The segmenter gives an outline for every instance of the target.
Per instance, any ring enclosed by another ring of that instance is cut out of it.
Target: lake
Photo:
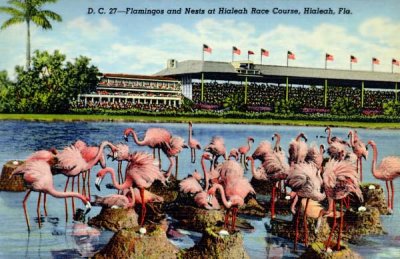
[[[0,213],[2,220],[0,226],[0,257],[5,258],[13,257],[18,258],[24,257],[35,258],[75,258],[90,256],[104,246],[114,233],[103,231],[99,235],[91,236],[81,235],[79,231],[80,224],[70,221],[65,223],[64,199],[48,198],[48,218],[43,218],[44,222],[43,226],[39,229],[37,223],[36,209],[37,193],[32,193],[28,201],[28,210],[31,222],[32,231],[28,234],[23,212],[22,201],[25,193],[0,192]],[[0,165],[10,160],[23,160],[34,151],[53,147],[61,149],[79,138],[90,144],[94,145],[106,140],[116,143],[123,142],[123,132],[125,128],[130,127],[134,128],[141,139],[146,129],[150,127],[162,127],[168,129],[174,135],[183,136],[187,141],[188,129],[188,124],[155,123],[73,122],[69,123],[61,122],[46,123],[42,122],[1,121],[0,128]],[[309,143],[326,144],[326,139],[318,136],[326,136],[323,127],[306,127],[239,125],[209,124],[193,124],[194,137],[204,146],[208,144],[212,136],[217,135],[224,137],[227,150],[245,145],[248,136],[252,136],[256,140],[250,152],[263,140],[270,141],[274,132],[279,132],[282,137],[282,147],[287,151],[288,143],[300,132],[304,132],[308,138]],[[397,218],[400,214],[399,197],[395,197],[394,214],[389,216],[381,216],[384,227],[388,234],[383,236],[373,237],[368,237],[366,245],[361,246],[351,245],[352,249],[366,258],[386,257],[391,258],[400,257],[400,225]],[[251,258],[283,257],[287,258],[299,256],[291,252],[293,244],[288,241],[271,235],[266,231],[265,224],[269,224],[269,217],[261,220],[250,219],[251,224],[255,227],[255,231],[248,233],[244,233],[245,247]],[[359,136],[365,143],[372,138],[377,144],[379,153],[378,161],[389,155],[400,155],[400,131],[390,130],[376,130],[358,129]],[[190,150],[186,149],[179,155],[179,178],[182,178],[196,169],[201,171],[200,162],[200,152],[197,152],[196,164],[190,163]],[[383,184],[372,176],[371,171],[372,149],[367,160],[363,162],[363,172],[364,182],[371,182]],[[180,247],[191,247],[199,237],[194,235],[180,240],[170,240]],[[54,180],[56,189],[63,190],[66,178],[62,175],[55,175]],[[332,128],[333,135],[346,139],[349,129],[341,128]],[[152,152],[148,147],[138,147],[130,137],[128,144],[131,151],[138,150]],[[103,187],[100,193],[93,187],[92,194],[104,195],[116,192]],[[100,208],[94,206],[87,217],[92,217],[99,213]],[[92,188],[94,185],[95,173],[100,169],[97,165],[92,172]],[[163,160],[162,166],[165,171],[168,166],[168,160],[162,154]],[[106,165],[117,168],[117,163],[108,160]],[[108,175],[103,181],[102,186],[112,181]],[[400,189],[400,181],[394,181],[396,191]],[[77,208],[84,208],[80,201],[76,201]],[[251,174],[247,172],[246,176],[250,178]]]

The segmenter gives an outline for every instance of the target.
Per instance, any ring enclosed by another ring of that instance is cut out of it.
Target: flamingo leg
[[[68,220],[68,207],[67,198],[63,199],[65,200],[65,207],[66,219],[66,223]],[[67,190],[67,189],[69,182],[70,178],[68,175],[66,183],[64,190],[65,193]]]
[[[72,203],[72,212],[74,215],[75,211],[75,206],[74,199],[75,198],[71,197]],[[75,176],[73,176],[72,179],[72,192],[74,192],[74,186]]]
[[[160,148],[158,148],[158,152],[159,162],[159,169],[161,169],[161,157]]]
[[[236,220],[238,208],[235,206],[232,210],[232,231],[235,231]]]
[[[44,202],[43,207],[45,216],[47,217],[48,213],[47,215],[47,205],[46,207],[47,199],[47,193],[44,193]]]
[[[326,251],[329,248],[332,236],[333,233],[336,227],[336,209],[335,202],[333,199],[333,214],[334,220],[332,228],[327,241],[325,245],[326,247]]]
[[[178,156],[175,157],[176,162],[175,167],[175,179],[178,179]]]
[[[82,173],[82,195],[86,196],[86,183],[87,171],[83,172]]]
[[[29,196],[32,191],[33,190],[29,189],[26,194],[23,201],[23,207],[26,221],[28,230],[30,233],[30,226],[29,217],[27,212],[26,203]]]
[[[309,202],[309,198],[307,198],[305,207],[304,212],[303,222],[304,224],[304,243],[307,248],[308,245],[308,232],[307,215],[307,210]]]
[[[39,194],[37,204],[37,212],[38,220],[39,228],[41,228],[41,221],[40,208],[41,194],[43,193],[39,192]]]
[[[341,199],[340,210],[340,224],[338,237],[337,242],[337,251],[341,250],[340,249],[340,247],[341,233],[342,233],[344,217],[343,212],[343,199]]]
[[[88,194],[89,199],[91,197],[90,182],[90,168],[87,172],[87,180]]]
[[[153,159],[157,158],[156,157],[155,152],[155,148],[153,148]]]
[[[275,218],[275,197],[276,187],[275,184],[272,188],[271,201],[270,200],[271,205],[269,206],[271,206],[270,211],[271,209],[271,219]]]
[[[228,229],[228,223],[229,217],[230,209],[227,209],[226,213],[225,214],[224,224],[224,228]]]
[[[360,182],[364,181],[363,180],[362,173],[362,158],[360,158]]]
[[[193,149],[193,163],[197,162],[196,161],[196,149]]]
[[[297,249],[297,245],[299,234],[299,221],[300,211],[300,207],[298,206],[299,207],[296,212],[296,221],[295,236],[294,247],[294,251],[298,250]],[[301,205],[301,202],[300,203]]]
[[[390,197],[389,184],[387,180],[386,182],[387,196],[387,206],[389,210],[391,208],[390,203],[391,200]]]
[[[122,178],[122,161],[118,161],[118,184],[121,184],[122,180],[123,176]],[[120,193],[119,189],[118,191],[117,189],[117,193]]]
[[[80,175],[77,175],[77,187],[78,193],[81,193],[80,188]],[[81,174],[83,173],[85,172],[81,172]]]
[[[140,192],[142,203],[141,218],[141,222],[140,226],[143,226],[144,222],[144,220],[146,212],[145,200],[144,193],[144,188],[142,187],[140,188]]]
[[[391,198],[391,208],[393,212],[394,197],[394,191],[393,180],[391,180],[390,183],[392,193]]]

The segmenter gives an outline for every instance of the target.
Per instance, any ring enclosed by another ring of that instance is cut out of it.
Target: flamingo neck
[[[214,188],[220,191],[222,201],[225,207],[229,209],[232,205],[232,204],[228,202],[226,198],[225,191],[222,185],[218,184],[214,184]]]
[[[172,170],[172,169],[175,163],[173,158],[172,156],[168,156],[169,162],[170,160],[170,164],[169,166],[166,174],[168,178],[171,174]]]
[[[276,135],[275,150],[279,151],[280,145],[280,136],[278,135]]]
[[[190,144],[192,137],[192,126],[193,125],[189,124],[189,130],[188,141]]]
[[[327,142],[329,145],[332,144],[331,137],[331,130],[332,129],[328,128],[328,133]]]
[[[87,202],[87,201],[86,197],[81,194],[80,194],[76,192],[62,192],[58,191],[53,188],[52,187],[49,191],[48,189],[48,194],[52,195],[53,197],[60,198],[74,197],[80,199],[85,205]]]
[[[115,170],[111,169],[110,170],[105,173],[107,173],[111,174],[112,180],[112,182],[115,188],[119,190],[123,190],[128,188],[132,186],[132,179],[128,173],[126,176],[126,180],[121,184],[119,184],[114,171]]]
[[[248,140],[248,147],[250,151],[251,148],[251,140]]]
[[[373,176],[378,178],[380,175],[380,173],[376,169],[376,165],[378,154],[377,147],[375,145],[371,145],[373,150],[373,157],[372,164],[371,168]]]
[[[207,191],[209,187],[209,184],[208,173],[206,172],[205,161],[204,162],[205,158],[203,157],[202,156],[201,162],[201,166],[204,174],[205,184],[205,190]]]
[[[139,140],[135,131],[132,131],[131,133],[134,141],[136,144],[141,146],[144,145],[144,141],[141,141]]]
[[[251,158],[250,160],[251,164],[251,171],[254,178],[259,179],[260,179],[260,175],[259,172],[257,172],[255,168],[255,164],[254,159]]]
[[[110,142],[106,141],[105,141],[103,142],[102,142],[95,157],[92,160],[88,161],[88,169],[92,168],[99,160],[102,155],[103,155],[103,151],[106,146],[113,146]]]
[[[354,147],[354,138],[353,133],[351,130],[349,133],[350,141],[349,139],[351,147]]]

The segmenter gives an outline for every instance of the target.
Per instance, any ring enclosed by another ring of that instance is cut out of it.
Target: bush
[[[284,99],[281,100],[274,103],[274,110],[273,108],[274,113],[283,114],[292,114],[299,113],[300,111],[300,103],[294,100],[289,100],[287,101]]]
[[[349,98],[347,97],[343,97],[345,98],[338,98],[333,104],[331,110],[331,114],[336,115],[346,115],[344,116],[360,114],[360,107],[356,104]]]
[[[400,115],[400,103],[398,103],[395,101],[389,101],[383,104],[383,114],[387,116],[396,116]]]

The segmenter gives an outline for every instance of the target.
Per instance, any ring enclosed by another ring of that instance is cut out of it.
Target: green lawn
[[[39,121],[110,121],[123,122],[121,121],[130,122],[174,122],[181,123],[191,121],[195,123],[215,123],[238,124],[252,124],[275,125],[313,126],[331,126],[357,128],[369,128],[380,129],[384,128],[391,129],[400,129],[400,123],[382,123],[360,122],[317,121],[297,120],[260,119],[249,119],[227,118],[210,118],[188,117],[177,117],[155,116],[134,116],[102,115],[56,114],[0,114],[0,120],[16,120]]]

